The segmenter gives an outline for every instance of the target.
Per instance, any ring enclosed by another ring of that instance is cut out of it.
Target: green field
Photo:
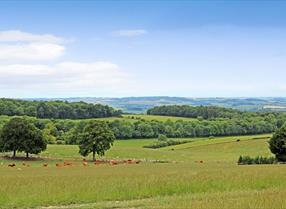
[[[122,117],[118,117],[100,118],[95,119],[98,120],[110,121],[119,120],[126,120],[131,122],[135,122],[142,119],[148,121],[155,120],[164,122],[165,121],[169,120],[174,122],[175,121],[181,120],[184,121],[197,121],[197,119],[193,118],[182,117],[166,116],[153,115],[139,114],[123,114]],[[87,120],[89,120],[88,118]]]
[[[41,208],[135,208],[212,208],[244,208],[271,209],[282,208],[286,203],[284,196],[286,185],[286,165],[262,165],[240,166],[236,164],[239,155],[247,155],[254,156],[259,155],[270,156],[266,135],[256,136],[222,137],[212,139],[204,138],[191,139],[190,143],[158,149],[147,149],[141,147],[154,142],[154,140],[126,140],[116,141],[111,150],[107,152],[105,159],[139,159],[143,162],[139,164],[101,165],[95,165],[91,163],[86,167],[82,165],[82,158],[78,153],[77,145],[49,145],[48,150],[41,154],[41,159],[27,162],[31,167],[22,166],[22,160],[15,161],[16,167],[10,169],[7,165],[13,161],[2,158],[0,162],[0,208],[28,208],[32,207]],[[72,166],[59,168],[54,165],[66,159],[74,164]],[[42,167],[42,163],[48,163],[48,167]]]
[[[197,119],[184,117],[165,116],[155,115],[138,114],[124,114],[122,115],[124,119],[135,120],[142,119],[146,120],[150,120],[167,121],[167,120],[176,121],[180,120],[187,121],[197,121]]]

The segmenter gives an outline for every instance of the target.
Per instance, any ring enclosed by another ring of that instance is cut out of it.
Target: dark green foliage
[[[184,141],[176,140],[167,140],[165,141],[160,141],[156,143],[151,145],[146,145],[142,147],[147,148],[149,148],[156,149],[164,147],[176,145],[188,143],[191,141],[187,140],[182,140]]]
[[[105,122],[101,121],[97,121],[93,120],[95,121],[90,121],[84,128],[82,133],[80,133],[79,138],[79,149],[80,147],[79,153],[83,156],[87,156],[91,153],[93,153],[93,160],[95,160],[95,154],[97,154],[101,156],[103,156],[107,150],[111,148],[115,139],[115,137],[112,131]]]
[[[158,139],[158,141],[167,141],[168,140],[167,136],[163,134],[159,134]]]
[[[242,113],[230,118],[216,118],[196,120],[165,120],[167,121],[159,120],[145,120],[139,117],[133,116],[125,120],[123,119],[117,119],[106,123],[112,130],[117,139],[129,139],[152,138],[157,138],[161,135],[164,135],[168,138],[179,138],[202,137],[207,137],[211,138],[219,136],[247,135],[258,134],[271,133],[277,130],[286,120],[286,114],[282,113],[250,113],[240,112]],[[79,135],[90,120],[54,119],[47,119],[33,118],[29,117],[29,120],[34,123],[35,126],[43,131],[44,138],[49,143],[60,143],[64,140],[66,144],[79,144]],[[0,122],[0,129],[9,119],[10,117],[2,116]]]
[[[23,115],[41,118],[67,119],[78,119],[95,118],[99,118],[115,116],[121,116],[121,111],[110,107],[105,105],[97,104],[91,104],[83,102],[74,102],[68,103],[70,102],[56,101],[31,101],[8,99],[0,99],[0,115],[16,116],[23,116]]]
[[[277,160],[282,162],[286,162],[286,126],[281,127],[283,128],[277,130],[273,135],[269,142],[269,147],[272,153],[276,156]]]
[[[253,158],[249,156],[240,156],[238,160],[238,164],[240,165],[244,165],[259,164],[273,164],[277,163],[277,161],[275,157],[266,157],[258,156],[254,158]]]
[[[1,131],[0,144],[0,149],[5,152],[13,151],[13,157],[15,157],[17,151],[21,152],[25,152],[28,158],[29,153],[32,154],[37,154],[46,149],[47,144],[44,139],[41,131],[31,122],[26,118],[18,117],[14,117],[8,122],[4,125]]]
[[[181,121],[183,120],[173,121],[169,120],[165,121],[159,121],[155,120],[151,121],[140,120],[135,122],[125,121],[116,120],[109,123],[109,125],[114,132],[117,139],[144,138],[157,138],[160,134],[164,134],[169,138],[201,137],[220,136],[243,135],[257,134],[270,133],[274,132],[279,126],[277,125],[277,121],[280,120],[286,121],[286,115],[277,115],[277,118],[274,117],[271,121],[268,120],[268,116],[264,116],[243,118],[223,119],[219,119],[196,121]]]
[[[179,105],[169,105],[167,106],[159,106],[152,108],[147,111],[147,114],[151,115],[155,115],[176,116],[181,117],[200,118],[204,119],[219,118],[232,118],[234,115],[239,114],[239,111],[233,109],[220,107],[212,106],[199,106]]]

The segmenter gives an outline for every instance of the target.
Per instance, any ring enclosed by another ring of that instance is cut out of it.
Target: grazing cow
[[[96,160],[94,161],[94,165],[98,165],[102,163],[100,162],[102,161]]]
[[[44,163],[43,166],[44,167],[48,167],[48,163]]]
[[[56,163],[56,167],[60,168],[61,166],[62,168],[62,165],[58,163]]]
[[[12,164],[8,164],[8,167],[15,167],[17,165],[13,163]]]
[[[203,163],[202,159],[200,162],[201,163]]]
[[[67,162],[65,160],[64,165],[65,166],[71,166],[73,164],[69,162]]]
[[[85,161],[81,164],[83,164],[83,166],[88,166],[88,162]]]
[[[109,162],[111,163],[109,164],[114,165],[118,165],[118,161],[113,160]]]

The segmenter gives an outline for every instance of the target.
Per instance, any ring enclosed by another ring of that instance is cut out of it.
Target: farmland
[[[141,148],[145,145],[153,143],[156,139],[128,140],[117,140],[112,148],[107,152],[105,159],[121,160],[126,159],[137,159],[143,161],[139,164],[95,165],[91,163],[87,166],[82,165],[82,158],[78,153],[78,147],[74,145],[49,145],[47,150],[41,154],[41,160],[29,161],[30,167],[24,167],[21,160],[13,161],[17,166],[13,168],[8,168],[7,164],[13,162],[6,159],[1,159],[0,170],[1,174],[0,201],[1,208],[22,208],[52,206],[59,208],[63,205],[69,208],[190,208],[281,208],[285,202],[284,195],[286,183],[285,178],[286,167],[282,165],[237,166],[236,162],[239,155],[247,155],[254,156],[259,155],[270,156],[267,142],[269,135],[257,135],[255,136],[221,137],[215,138],[192,138],[190,143],[158,149],[151,149]],[[59,168],[54,165],[65,160],[72,162],[72,166]],[[42,163],[48,163],[48,167],[42,167]]]

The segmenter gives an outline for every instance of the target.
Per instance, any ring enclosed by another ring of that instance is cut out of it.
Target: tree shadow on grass
[[[21,161],[44,161],[47,160],[38,156],[32,156],[28,158],[24,156],[18,156],[14,157],[7,155],[3,155],[5,156],[0,156],[0,158],[4,159],[5,160]]]

